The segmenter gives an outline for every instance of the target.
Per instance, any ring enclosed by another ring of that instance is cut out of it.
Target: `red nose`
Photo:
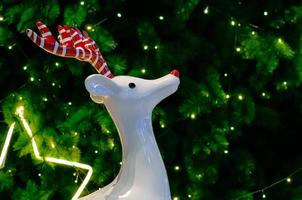
[[[171,71],[170,74],[175,75],[173,76],[179,77],[179,71],[175,69]]]

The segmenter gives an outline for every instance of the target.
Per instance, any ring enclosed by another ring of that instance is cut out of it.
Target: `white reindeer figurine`
[[[149,80],[128,76],[113,76],[94,41],[90,38],[86,32],[81,33],[79,30],[70,28],[66,26],[58,26],[59,36],[58,36],[60,43],[55,40],[47,27],[42,22],[37,22],[38,28],[42,35],[41,37],[31,30],[27,30],[28,37],[36,44],[43,49],[53,54],[64,57],[71,57],[83,61],[90,62],[100,74],[91,75],[85,81],[85,85],[93,101],[97,103],[103,103],[106,107],[112,118],[117,128],[122,144],[123,156],[122,165],[118,175],[110,184],[91,194],[79,199],[84,200],[171,200],[168,178],[164,164],[153,133],[151,118],[153,108],[162,100],[176,91],[180,82],[179,79],[179,72],[175,69],[169,74],[154,80]]]

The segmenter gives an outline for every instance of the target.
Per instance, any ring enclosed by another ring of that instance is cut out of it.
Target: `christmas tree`
[[[167,169],[173,200],[191,199],[196,200],[238,199],[249,200],[264,198],[278,200],[290,199],[295,200],[302,199],[301,162],[299,131],[302,120],[302,96],[301,92],[302,76],[302,3],[293,1],[272,0],[260,2],[236,0],[206,1],[196,0],[128,1],[122,0],[100,1],[94,0],[72,1],[61,1],[57,0],[41,1],[34,0],[22,1],[2,0],[0,4],[0,84],[1,92],[0,155],[4,155],[7,138],[11,136],[6,156],[0,158],[0,198],[4,200],[67,200],[72,198],[84,180],[89,179],[81,196],[86,195],[111,182],[120,170],[122,151],[117,131],[104,105],[92,103],[84,86],[85,77],[97,72],[86,62],[53,56],[41,50],[29,40],[25,33],[27,28],[35,29],[35,22],[43,21],[56,36],[56,26],[60,24],[85,30],[98,45],[113,74],[118,75],[129,75],[149,79],[155,79],[169,73],[172,69],[179,69],[181,84],[177,93],[160,103],[154,111],[152,120],[156,139]],[[89,178],[89,165],[94,171]]]

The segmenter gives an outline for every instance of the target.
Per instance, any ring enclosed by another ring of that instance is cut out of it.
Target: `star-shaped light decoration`
[[[24,116],[24,108],[23,106],[19,106],[16,110],[16,114],[20,120],[22,124],[22,125],[29,137],[31,141],[33,149],[34,154],[36,158],[36,159],[45,161],[46,162],[58,164],[83,169],[88,171],[88,172],[85,178],[73,197],[72,200],[77,200],[88,183],[91,178],[93,171],[92,167],[89,165],[81,163],[66,160],[47,156],[43,157],[40,154],[38,147],[31,129],[27,121]],[[0,169],[4,168],[8,150],[11,140],[15,126],[15,122],[14,122],[10,125],[0,156]]]

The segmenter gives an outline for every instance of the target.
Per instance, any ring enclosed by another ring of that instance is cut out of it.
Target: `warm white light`
[[[241,100],[243,100],[244,99],[243,95],[238,95],[238,99]]]
[[[292,181],[292,179],[290,178],[288,178],[286,179],[287,183],[291,183]]]
[[[174,168],[175,171],[179,171],[180,169],[180,168],[177,164]]]
[[[232,27],[233,26],[237,25],[236,24],[236,23],[233,19],[231,22]]]
[[[241,50],[240,46],[239,48],[238,46],[236,49],[237,52],[240,52]]]
[[[230,95],[228,94],[226,94],[226,98],[229,99],[230,97]]]
[[[196,117],[196,116],[193,112],[190,116],[191,119],[195,119]]]
[[[203,12],[205,13],[203,14],[208,14],[209,13],[209,9],[210,8],[206,7]]]
[[[161,128],[165,128],[165,124],[161,124]]]
[[[27,70],[27,66],[25,65],[23,68],[23,70]]]
[[[164,16],[159,16],[159,20],[164,20]]]
[[[57,66],[57,67],[61,65],[59,64],[61,63],[55,62],[55,66]]]
[[[24,128],[28,135],[31,139],[32,144],[35,157],[39,160],[44,160],[44,161],[58,164],[65,165],[82,169],[88,170],[88,172],[84,180],[73,197],[72,200],[77,200],[88,183],[91,178],[93,171],[92,167],[86,164],[65,160],[57,158],[49,157],[41,157],[38,149],[37,144],[33,135],[31,128],[30,128],[28,123],[24,117],[24,108],[23,106],[19,106],[18,108],[17,106],[16,113],[17,115],[20,119]]]
[[[88,183],[92,175],[93,171],[92,167],[88,165],[80,163],[69,161],[61,159],[49,157],[45,157],[45,161],[53,163],[65,165],[79,168],[83,169],[88,170],[88,171],[87,175],[82,183],[73,197],[72,200],[77,200],[84,189]]]
[[[144,68],[140,71],[144,74],[146,73],[146,69]]]
[[[283,43],[283,42],[282,38],[278,38],[278,43]]]
[[[266,93],[264,92],[262,92],[262,97],[265,97],[266,95]]]
[[[227,77],[229,75],[226,73],[224,73],[224,76]]]
[[[97,154],[98,152],[98,150],[95,150],[94,153]]]
[[[8,150],[10,143],[13,133],[13,131],[15,126],[15,122],[11,124],[6,137],[1,153],[0,158],[0,169],[1,169],[5,166],[5,162],[7,155]]]
[[[224,153],[227,154],[228,154],[228,150],[224,150]]]
[[[188,194],[188,198],[191,198],[193,196],[190,194]]]
[[[232,126],[230,128],[230,130],[234,131],[232,130],[236,129]]]
[[[287,86],[287,81],[284,81],[283,84],[285,86]]]
[[[85,5],[85,3],[86,2],[82,1],[81,0],[80,5],[84,6],[82,5]]]
[[[148,45],[144,45],[143,48],[145,50],[149,49],[148,48]]]
[[[117,13],[117,17],[121,18],[122,16],[122,14],[121,13]]]
[[[68,102],[68,106],[69,104],[71,107],[72,103],[73,102]]]
[[[179,200],[179,198],[178,197],[174,197],[173,200]]]
[[[154,49],[157,50],[158,48],[157,44],[156,46],[155,44]]]
[[[47,102],[49,100],[45,97],[44,96],[43,101]]]
[[[0,21],[4,21],[4,17],[2,16],[0,16]]]
[[[265,10],[263,14],[265,15],[263,16],[265,16],[269,15],[268,14],[267,10],[266,12]]]
[[[92,28],[92,26],[91,25],[87,25],[86,28],[86,30],[90,31]]]
[[[34,77],[30,77],[30,81],[33,82],[35,80]]]
[[[257,33],[254,31],[252,31],[252,35],[255,35]]]
[[[52,86],[55,86],[56,85],[54,81],[52,84]]]
[[[41,177],[41,173],[39,173],[38,176]]]
[[[263,193],[262,198],[266,198],[266,195],[264,194]]]

